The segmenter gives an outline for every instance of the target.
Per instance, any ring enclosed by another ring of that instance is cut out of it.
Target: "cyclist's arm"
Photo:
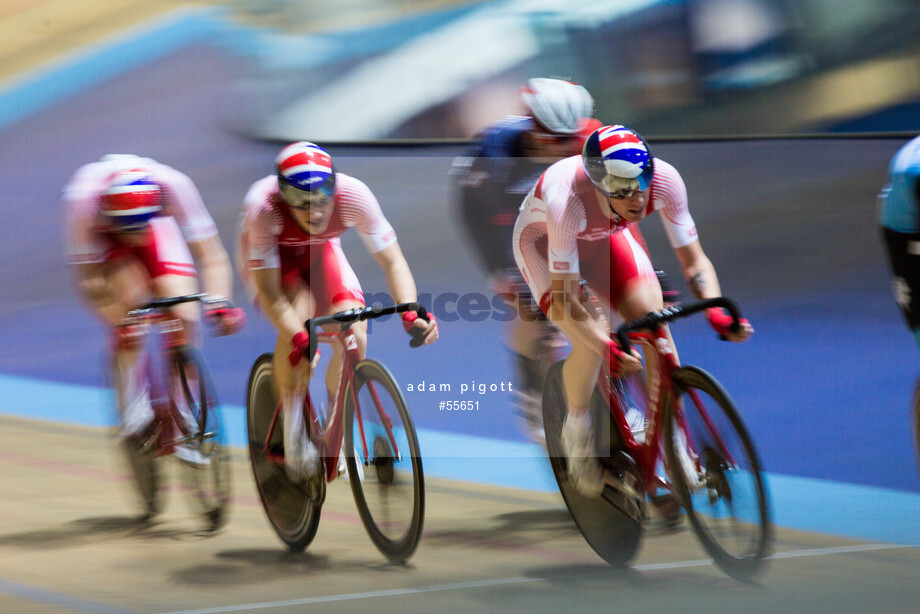
[[[229,257],[217,234],[200,240],[188,242],[188,246],[198,268],[202,288],[205,293],[220,295],[228,299],[232,298],[233,284],[233,273]]]
[[[417,298],[417,290],[414,278],[397,241],[382,250],[373,254],[374,257],[384,274],[390,294],[396,303],[415,302]]]
[[[713,265],[702,249],[699,240],[695,240],[689,244],[674,249],[676,253],[686,281],[691,291],[697,299],[713,298],[721,296],[721,291],[719,281]]]
[[[106,274],[107,263],[81,263],[71,265],[77,293],[81,300],[86,304],[104,321],[113,326],[119,325],[127,310],[126,300],[132,300],[128,297],[119,296]]]
[[[689,287],[695,296],[699,299],[713,298],[721,296],[721,291],[719,281],[713,265],[702,249],[698,239],[689,244],[675,249],[676,253]],[[723,335],[729,340],[736,342],[744,341],[752,335],[755,329],[745,320],[741,324],[741,329],[738,333],[727,332]]]
[[[283,292],[279,267],[250,270],[250,277],[258,295],[260,305],[268,318],[279,331],[283,339],[291,339],[298,333],[304,331],[303,322],[291,303]]]
[[[577,340],[589,347],[602,357],[606,358],[610,336],[602,322],[592,317],[587,308],[580,299],[581,292],[580,285],[580,273],[560,273],[550,272],[552,298],[547,314],[551,321],[561,328],[568,338],[573,341]]]

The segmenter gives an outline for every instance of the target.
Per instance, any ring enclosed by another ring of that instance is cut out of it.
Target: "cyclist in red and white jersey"
[[[140,435],[153,419],[153,412],[144,382],[138,345],[143,337],[135,327],[122,325],[121,321],[129,310],[154,297],[183,295],[198,292],[200,274],[203,291],[230,299],[232,293],[233,273],[229,258],[219,238],[217,229],[192,180],[182,173],[153,159],[125,154],[110,154],[78,169],[64,188],[66,252],[80,298],[111,328],[113,360],[118,376],[118,400],[122,416],[122,435]],[[222,333],[235,332],[246,320],[241,309],[224,307],[210,310],[205,314]],[[175,307],[175,312],[184,321],[190,342],[197,343],[199,312],[193,303]]]
[[[299,407],[314,366],[302,360],[308,351],[309,339],[303,324],[306,319],[364,306],[364,296],[358,280],[344,254],[339,237],[353,226],[382,270],[392,297],[397,303],[417,301],[415,281],[398,244],[396,235],[369,188],[357,179],[335,171],[330,155],[314,143],[299,142],[286,146],[276,158],[276,173],[254,182],[245,197],[238,255],[240,273],[279,332],[274,355],[274,374],[280,390],[284,422],[285,463],[293,478],[302,479],[318,475],[321,467],[317,449],[307,440]],[[428,323],[411,311],[402,316],[407,333],[423,336],[426,344],[438,339],[438,327],[432,315]],[[326,376],[328,403],[331,408],[342,357],[335,355]],[[367,328],[365,322],[354,325],[360,355],[365,356]]]
[[[685,185],[678,171],[665,161],[653,158],[645,139],[630,129],[617,125],[601,127],[586,140],[581,154],[557,162],[548,168],[523,202],[515,228],[513,243],[516,262],[541,309],[561,328],[573,346],[562,371],[568,409],[561,440],[569,463],[569,474],[574,486],[586,496],[599,496],[605,479],[594,451],[594,441],[587,410],[599,368],[606,359],[614,375],[641,369],[641,360],[635,349],[627,355],[612,340],[606,326],[585,303],[580,285],[582,277],[595,294],[628,320],[662,308],[661,288],[647,254],[630,233],[622,231],[657,210],[670,243],[677,256],[690,289],[698,299],[719,296],[721,292],[715,269],[702,248],[689,210]],[[711,326],[722,336],[733,341],[745,341],[754,331],[746,320],[737,334],[730,331],[731,317],[717,308],[706,312]]]

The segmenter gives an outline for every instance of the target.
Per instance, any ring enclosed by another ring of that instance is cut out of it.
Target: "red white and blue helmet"
[[[112,228],[121,231],[133,231],[143,228],[154,217],[161,213],[163,202],[163,195],[161,187],[149,173],[142,169],[130,169],[117,172],[111,176],[105,189],[101,194],[99,210]]]
[[[636,132],[621,125],[609,125],[601,128],[592,133],[585,142],[582,153],[584,168],[593,185],[600,191],[609,195],[611,191],[606,188],[605,179],[609,176],[625,179],[636,179],[640,190],[646,190],[651,183],[654,175],[654,160],[647,142]]]
[[[335,171],[331,157],[325,150],[310,142],[300,141],[286,146],[278,155],[276,159],[276,166],[279,183],[285,184],[297,189],[308,192],[322,192],[331,198],[334,192],[335,184]]]

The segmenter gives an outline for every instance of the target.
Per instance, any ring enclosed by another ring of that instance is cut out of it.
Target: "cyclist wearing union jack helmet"
[[[122,412],[122,435],[139,435],[151,422],[153,414],[141,371],[144,363],[138,345],[143,337],[137,329],[120,324],[128,311],[154,297],[185,295],[199,291],[199,274],[203,291],[231,299],[233,273],[229,258],[219,238],[217,229],[192,180],[181,172],[149,158],[125,154],[110,154],[77,169],[64,189],[66,251],[78,295],[111,329],[111,349],[117,373],[119,407]],[[216,325],[220,333],[233,333],[242,326],[245,318],[241,309],[227,307],[208,310],[204,316]],[[197,344],[198,311],[191,303],[175,308],[190,332],[189,339]]]
[[[505,117],[485,126],[476,136],[474,145],[455,159],[450,172],[455,188],[456,203],[473,252],[496,295],[515,296],[517,310],[526,312],[526,317],[515,318],[509,323],[508,342],[516,370],[515,408],[529,437],[539,443],[543,442],[541,399],[545,372],[554,359],[553,352],[560,335],[546,320],[534,305],[516,267],[511,246],[511,236],[521,201],[550,163],[579,152],[586,137],[603,124],[594,117],[594,99],[583,86],[567,80],[546,78],[531,78],[518,91],[521,114]]]
[[[253,183],[245,197],[239,240],[239,271],[265,314],[279,331],[274,354],[274,375],[279,386],[284,420],[285,463],[291,478],[299,481],[320,475],[319,453],[306,437],[297,398],[297,384],[308,381],[315,366],[304,361],[310,343],[304,325],[305,319],[365,306],[362,288],[342,249],[340,236],[354,227],[380,267],[394,302],[416,302],[416,284],[393,231],[372,191],[360,180],[336,171],[330,154],[316,144],[303,141],[285,146],[275,159],[275,172]],[[427,322],[411,311],[403,316],[403,325],[409,334],[423,338],[426,344],[438,339],[438,328],[433,316]],[[339,356],[334,356],[326,375],[329,407],[334,403],[335,386],[341,366]],[[367,339],[366,322],[354,326],[359,352],[364,356]],[[344,472],[344,456],[339,465]]]
[[[594,449],[594,437],[588,414],[589,401],[600,366],[606,361],[613,377],[643,368],[636,349],[626,354],[611,339],[607,325],[587,303],[581,287],[582,278],[597,297],[626,320],[633,319],[662,308],[662,291],[647,253],[630,232],[622,232],[657,210],[690,290],[700,300],[722,294],[715,268],[703,251],[688,205],[686,188],[678,171],[667,162],[654,156],[645,138],[625,126],[613,125],[601,127],[586,139],[582,152],[551,165],[524,200],[514,229],[513,247],[517,265],[542,310],[560,328],[572,344],[562,374],[568,407],[560,441],[568,458],[569,480],[585,496],[599,496],[605,479]],[[746,320],[737,331],[731,329],[731,317],[716,308],[707,312],[710,324],[719,335],[731,341],[745,341],[754,331]],[[645,361],[655,360],[649,352]]]

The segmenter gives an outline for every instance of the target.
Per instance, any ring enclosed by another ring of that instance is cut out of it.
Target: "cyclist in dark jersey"
[[[537,442],[543,442],[541,403],[543,376],[552,355],[551,348],[558,338],[556,331],[530,299],[530,294],[517,269],[511,247],[511,237],[521,203],[546,168],[553,162],[581,151],[585,138],[603,124],[594,117],[594,100],[583,86],[557,79],[533,78],[522,87],[520,96],[526,115],[505,117],[481,130],[472,149],[456,159],[451,171],[455,181],[461,218],[483,271],[489,277],[495,293],[510,293],[516,296],[515,307],[520,311],[509,330],[507,343],[513,355],[517,374],[517,404],[529,435]]]

